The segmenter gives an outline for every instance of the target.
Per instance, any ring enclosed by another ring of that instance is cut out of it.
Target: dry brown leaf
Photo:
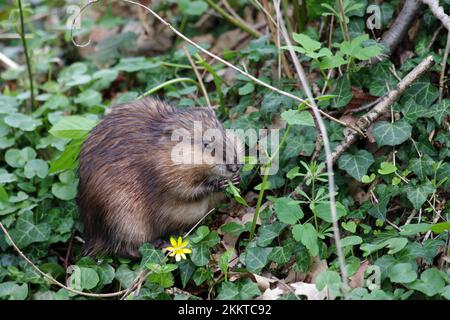
[[[277,280],[275,279],[271,279],[267,277],[261,276],[256,274],[252,274],[254,278],[256,283],[257,283],[260,290],[263,291],[264,291],[270,288],[273,283],[277,282]]]
[[[368,260],[364,260],[360,265],[360,266],[356,272],[351,278],[350,276],[350,281],[349,285],[352,289],[362,287],[364,286],[364,274],[366,270],[369,266],[369,262]]]

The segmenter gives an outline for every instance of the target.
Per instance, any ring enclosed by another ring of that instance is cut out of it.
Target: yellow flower
[[[186,259],[186,254],[188,254],[192,253],[192,250],[185,247],[188,245],[188,241],[183,241],[181,235],[178,239],[178,241],[173,237],[170,238],[170,243],[173,245],[166,248],[170,253],[169,256],[171,257],[175,256],[175,258],[177,262],[181,260],[181,258]]]

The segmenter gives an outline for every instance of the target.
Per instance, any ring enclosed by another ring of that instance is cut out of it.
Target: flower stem
[[[20,34],[23,45],[26,61],[27,67],[30,86],[31,96],[30,94],[31,103],[31,107],[30,111],[32,111],[33,110],[35,105],[34,92],[33,76],[31,66],[31,62],[29,56],[27,42],[25,35],[25,28],[23,10],[22,5],[22,1],[18,0],[19,9],[20,15],[20,23],[21,27]]]

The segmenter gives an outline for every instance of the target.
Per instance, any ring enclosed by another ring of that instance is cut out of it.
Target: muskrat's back
[[[224,133],[223,127],[212,110],[201,108],[176,109],[161,101],[148,98],[139,101],[114,107],[111,112],[94,128],[85,142],[80,153],[79,175],[80,179],[78,202],[82,221],[85,227],[86,244],[85,249],[86,254],[94,255],[101,252],[134,257],[138,256],[138,247],[167,233],[194,224],[212,207],[219,201],[228,178],[236,174],[239,166],[219,164],[184,164],[174,163],[171,158],[171,152],[177,141],[172,141],[171,134],[179,128],[192,132],[195,122],[201,122],[203,129],[214,128]],[[223,133],[228,149],[235,149]]]

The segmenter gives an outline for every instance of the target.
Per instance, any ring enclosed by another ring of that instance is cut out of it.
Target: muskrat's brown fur
[[[194,224],[221,200],[227,179],[236,174],[237,166],[210,164],[175,164],[171,159],[171,150],[178,141],[171,141],[171,133],[180,127],[192,132],[194,121],[201,121],[203,127],[219,129],[225,142],[229,142],[222,126],[212,110],[203,108],[176,109],[161,101],[148,98],[139,101],[114,107],[110,113],[93,129],[83,146],[80,155],[79,176],[80,180],[78,202],[86,236],[85,254],[111,253],[119,256],[138,257],[138,247],[146,242],[150,242],[169,232],[182,229]]]

